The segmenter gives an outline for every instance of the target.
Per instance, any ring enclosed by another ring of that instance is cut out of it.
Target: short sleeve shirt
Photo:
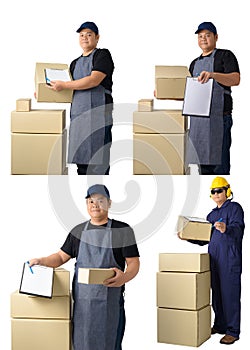
[[[112,230],[112,246],[114,257],[117,263],[124,272],[125,266],[125,259],[132,257],[139,257],[139,252],[137,246],[133,229],[127,224],[123,222],[115,220],[112,220],[111,228]],[[83,230],[87,222],[84,222],[74,227],[68,235],[64,243],[60,249],[67,254],[72,258],[77,258],[79,250],[80,243]],[[97,226],[93,225],[89,221],[88,230],[93,229],[103,229],[106,225]]]
[[[113,84],[112,77],[114,70],[114,65],[112,57],[110,51],[107,49],[97,49],[94,54],[93,59],[93,64],[92,71],[99,71],[105,74],[106,74],[106,76],[101,83],[102,86],[109,91],[112,92],[112,88]],[[73,75],[74,70],[76,63],[76,62],[81,56],[71,62],[70,66],[70,70],[72,77]],[[112,97],[110,94],[106,94],[106,103],[112,103]]]
[[[231,73],[235,72],[240,73],[239,65],[236,57],[230,50],[222,49],[217,49],[214,58],[214,72],[223,73]],[[231,114],[233,107],[233,102],[232,98],[230,94],[224,94],[224,114]],[[198,59],[202,59],[203,56],[201,55],[191,62],[189,70],[191,74],[193,76],[193,72],[195,63]],[[225,86],[221,84],[220,84],[224,89],[229,91],[230,93],[231,91],[231,87]]]

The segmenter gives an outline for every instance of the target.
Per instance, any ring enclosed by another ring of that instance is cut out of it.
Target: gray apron
[[[84,164],[103,164],[103,148],[105,144],[105,125],[112,125],[112,117],[107,120],[107,116],[105,112],[105,93],[111,94],[111,92],[106,90],[102,85],[90,89],[82,90],[75,90],[73,96],[70,114],[71,124],[70,122],[68,161],[69,163]],[[96,50],[96,49],[88,56],[81,56],[76,62],[76,63],[72,79],[77,80],[90,75],[93,67],[93,56]]]
[[[212,99],[211,103],[210,116],[206,117],[190,116],[190,125],[188,145],[187,148],[186,163],[189,164],[216,165],[221,164],[223,133],[223,120],[224,98],[225,90],[214,80],[213,86]],[[202,58],[197,60],[194,67],[193,76],[198,76],[203,70],[211,72],[214,70],[214,57],[216,50],[216,48],[211,55],[212,56]]]
[[[93,285],[81,284],[77,282],[78,276],[78,267],[86,267],[105,268],[116,267],[120,269],[113,255],[111,221],[109,218],[107,228],[87,230],[89,222],[86,224],[82,233],[76,265],[73,286],[74,309],[73,316],[73,344],[74,350],[114,350],[116,341],[119,318],[120,307],[119,303],[122,291],[121,287],[108,287],[101,285]]]

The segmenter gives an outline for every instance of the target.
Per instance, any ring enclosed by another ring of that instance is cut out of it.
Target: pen
[[[29,266],[29,268],[32,274],[34,273],[33,269],[32,268],[29,264],[29,261],[27,261],[27,263]]]
[[[221,217],[220,219],[215,222],[222,222],[223,219]],[[214,225],[211,227],[216,227]]]

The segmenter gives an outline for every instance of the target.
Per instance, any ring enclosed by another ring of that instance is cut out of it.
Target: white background
[[[111,176],[104,178],[88,178],[75,176],[75,168],[70,168],[70,177],[54,177],[53,182],[46,176],[10,176],[10,112],[15,109],[16,98],[32,97],[34,90],[34,71],[36,62],[50,62],[69,63],[81,54],[76,29],[86,20],[95,21],[99,27],[101,36],[98,47],[107,47],[111,52],[115,63],[114,86],[113,96],[116,104],[136,104],[139,98],[152,98],[154,87],[154,66],[158,64],[167,65],[188,65],[200,52],[194,32],[201,21],[213,21],[217,27],[219,35],[218,47],[231,49],[238,58],[242,78],[240,86],[233,88],[234,106],[234,116],[231,177],[227,177],[235,194],[235,200],[240,202],[246,213],[246,228],[243,249],[242,306],[242,332],[240,341],[234,344],[234,349],[244,349],[248,343],[247,314],[250,293],[247,281],[249,272],[248,235],[249,210],[247,205],[248,197],[247,151],[249,147],[247,114],[249,110],[247,82],[248,76],[247,56],[245,49],[248,38],[248,14],[246,1],[210,1],[206,3],[194,0],[186,1],[156,1],[150,3],[129,0],[125,2],[96,0],[86,2],[77,0],[69,2],[45,0],[41,2],[25,0],[6,2],[0,14],[1,44],[1,69],[0,138],[1,160],[0,164],[1,178],[0,188],[1,198],[1,261],[2,273],[0,293],[0,319],[3,325],[0,340],[0,348],[6,350],[11,349],[9,299],[10,293],[18,289],[22,264],[25,260],[57,251],[63,243],[69,228],[78,223],[81,215],[86,216],[84,197],[88,185],[101,180],[109,187],[114,202],[110,216],[129,223],[135,230],[140,242],[141,268],[139,275],[126,286],[126,298],[127,324],[123,346],[124,350],[143,349],[174,349],[178,346],[157,343],[156,330],[156,299],[155,276],[158,266],[158,252],[205,252],[207,247],[197,247],[177,239],[175,231],[177,215],[184,214],[204,217],[214,207],[209,195],[209,188],[213,177],[183,176],[132,176],[131,141],[127,150],[127,156],[111,164]],[[127,125],[114,124],[114,147],[118,140],[132,140],[131,115],[125,117]],[[219,336],[214,336],[203,345],[201,349],[212,349],[219,345]],[[165,108],[179,108],[176,102],[155,101],[155,106]],[[32,108],[62,108],[57,105],[38,104],[32,98]],[[64,266],[73,272],[73,261]],[[153,230],[145,224],[148,217],[152,223]],[[185,200],[190,204],[183,209]],[[70,201],[67,193],[71,194]]]

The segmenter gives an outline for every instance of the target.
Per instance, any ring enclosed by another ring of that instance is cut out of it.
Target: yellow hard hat
[[[233,199],[233,194],[231,190],[230,185],[225,178],[221,177],[216,177],[212,182],[210,189],[221,188],[225,188],[226,190],[226,196],[228,199],[231,195]]]
[[[213,180],[210,188],[212,189],[217,188],[229,187],[230,186],[226,179],[222,177],[215,177],[217,178],[213,178],[215,179]]]

